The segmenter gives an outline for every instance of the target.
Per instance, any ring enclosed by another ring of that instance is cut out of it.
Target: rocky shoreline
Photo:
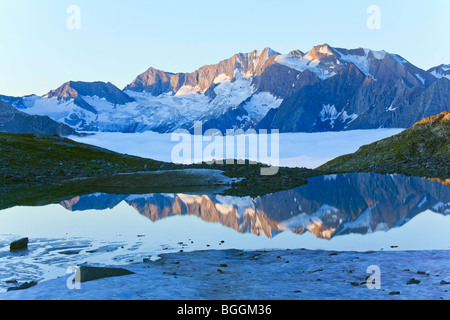
[[[297,249],[299,250],[260,250],[256,251],[234,250],[212,250],[163,254],[156,261],[148,260],[117,268],[118,272],[109,268],[105,269],[109,274],[91,281],[80,283],[79,289],[67,287],[69,276],[43,282],[24,290],[12,291],[0,294],[0,299],[9,300],[33,299],[50,300],[186,300],[335,300],[388,300],[397,299],[416,300],[433,300],[450,299],[450,251],[387,251],[345,252]]]

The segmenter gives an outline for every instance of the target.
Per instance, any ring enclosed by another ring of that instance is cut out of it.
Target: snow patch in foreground
[[[89,300],[169,300],[175,299],[202,300],[269,300],[276,299],[287,300],[302,299],[375,300],[408,299],[437,300],[450,298],[446,285],[450,271],[450,255],[448,251],[382,252],[365,253],[292,250],[247,252],[235,250],[222,250],[171,254],[163,256],[161,261],[134,264],[126,268],[135,274],[91,281],[82,283],[80,289],[67,289],[67,276],[39,284],[24,291],[14,291],[0,294],[0,299]],[[369,270],[373,266],[380,270],[379,277],[372,278],[373,274]],[[379,289],[369,289],[370,283],[379,285]],[[409,284],[414,277],[416,284]]]

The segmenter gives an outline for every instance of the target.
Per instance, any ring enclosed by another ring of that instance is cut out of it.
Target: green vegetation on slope
[[[54,135],[31,133],[20,134],[0,133],[0,186],[22,183],[35,184],[48,184],[81,177],[106,176],[121,172],[132,172],[140,170],[155,170],[164,168],[166,164],[157,161],[119,154],[100,148],[80,143]]]
[[[365,146],[361,147],[356,153],[339,157],[323,165],[319,169],[332,173],[357,172],[370,172],[386,174],[393,173],[424,177],[446,179],[450,178],[450,174],[449,170],[450,166],[450,112],[446,111],[434,116],[426,118],[418,122],[411,128],[399,134]]]

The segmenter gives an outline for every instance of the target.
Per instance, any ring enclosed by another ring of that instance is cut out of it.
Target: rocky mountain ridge
[[[427,71],[420,69],[398,55],[386,52],[360,48],[356,49],[335,48],[323,43],[305,53],[297,49],[284,55],[270,48],[237,54],[214,65],[206,65],[190,73],[172,73],[150,68],[138,76],[122,90],[110,83],[70,81],[42,97],[35,96],[17,97],[0,96],[1,100],[26,113],[34,115],[46,115],[56,121],[64,123],[79,131],[136,132],[150,131],[169,132],[179,129],[192,130],[195,122],[202,122],[204,130],[215,127],[225,133],[226,129],[277,129],[283,132],[313,132],[390,127],[408,128],[421,119],[450,109],[450,68],[445,64]]]
[[[51,134],[56,134],[65,136],[70,135],[77,135],[77,132],[65,124],[57,122],[46,116],[29,115],[10,106],[0,100],[0,132],[19,133],[26,133],[31,132]]]

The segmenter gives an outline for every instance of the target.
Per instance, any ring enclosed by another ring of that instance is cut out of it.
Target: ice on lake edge
[[[92,281],[81,284],[81,289],[68,289],[67,284],[68,276],[44,282],[26,290],[0,293],[0,299],[9,300],[172,300],[307,300],[311,299],[318,300],[328,299],[347,300],[421,299],[428,300],[449,299],[448,287],[446,283],[450,281],[450,251],[413,251],[341,252],[297,249],[295,250],[263,250],[253,251],[231,250],[214,250],[164,254],[159,260],[122,266],[136,274]],[[380,269],[380,289],[370,289],[367,285],[367,277],[373,275],[369,269],[372,265]],[[411,284],[413,278],[415,283]]]

